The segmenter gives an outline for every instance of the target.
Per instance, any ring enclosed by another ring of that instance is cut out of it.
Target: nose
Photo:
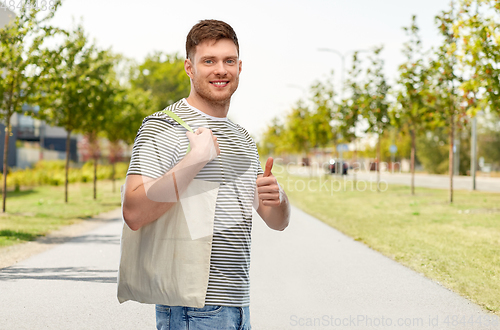
[[[214,70],[214,74],[224,76],[227,74],[227,69],[226,69],[224,61],[219,61],[215,67]]]

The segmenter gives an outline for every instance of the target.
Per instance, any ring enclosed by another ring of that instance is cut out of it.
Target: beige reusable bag
[[[132,300],[143,303],[169,305],[173,306],[204,307],[208,282],[216,200],[220,183],[194,179],[180,198],[179,202],[157,220],[133,232],[124,222],[121,240],[121,248],[120,265],[118,275],[118,299],[120,303],[128,300]],[[124,184],[122,185],[122,213],[123,209]]]
[[[177,306],[195,307],[199,308],[204,306],[209,276],[214,221],[216,202],[220,183],[194,179],[188,186],[175,205],[155,221],[133,232],[124,222],[121,239],[121,247],[120,264],[118,274],[118,289],[117,296],[120,303],[131,300],[143,303]],[[121,188],[122,208],[122,219],[123,215],[124,184]]]

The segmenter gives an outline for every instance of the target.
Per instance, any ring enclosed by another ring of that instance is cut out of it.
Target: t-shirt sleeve
[[[134,142],[131,158],[127,174],[137,174],[153,178],[157,178],[163,175],[175,166],[179,154],[180,142],[174,126],[166,120],[161,118],[146,118],[139,129]]]
[[[256,144],[252,137],[250,136],[246,130],[245,129],[245,134],[247,139],[249,143],[253,154],[253,158],[255,162],[257,165],[257,175],[263,174],[264,172],[261,165],[258,150]]]
[[[258,151],[258,150],[254,141],[252,139],[253,143],[253,144],[255,156],[254,156],[257,163],[257,175],[264,174],[264,172],[261,165],[259,156]]]

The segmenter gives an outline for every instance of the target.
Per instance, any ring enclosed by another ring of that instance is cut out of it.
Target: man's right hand
[[[217,137],[213,135],[213,133],[210,129],[203,127],[199,127],[194,133],[186,132],[186,136],[188,137],[191,147],[191,152],[193,152],[197,159],[202,163],[207,163],[211,161],[217,157],[220,153],[219,145],[217,141]]]
[[[188,132],[186,134],[191,145],[191,151],[176,165],[161,177],[155,179],[140,175],[128,175],[126,179],[123,209],[123,217],[128,226],[133,230],[137,230],[143,226],[154,221],[171,208],[178,200],[189,184],[204,166],[220,154],[219,145],[216,138],[209,128],[200,127],[194,133]]]

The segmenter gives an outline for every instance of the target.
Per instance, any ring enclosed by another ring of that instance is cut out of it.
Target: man
[[[228,24],[215,20],[204,20],[193,26],[187,37],[185,70],[191,81],[191,90],[188,98],[180,100],[167,108],[187,123],[195,132],[189,132],[164,113],[159,111],[145,118],[134,142],[132,157],[126,179],[123,212],[124,220],[133,231],[156,220],[176,203],[191,181],[196,178],[220,183],[216,204],[208,288],[204,308],[156,305],[157,329],[250,329],[249,312],[249,278],[252,205],[270,228],[277,230],[284,230],[289,223],[290,207],[286,195],[271,172],[273,159],[269,158],[264,172],[261,167],[255,143],[244,128],[227,119],[231,97],[237,88],[242,67],[236,34]]]

